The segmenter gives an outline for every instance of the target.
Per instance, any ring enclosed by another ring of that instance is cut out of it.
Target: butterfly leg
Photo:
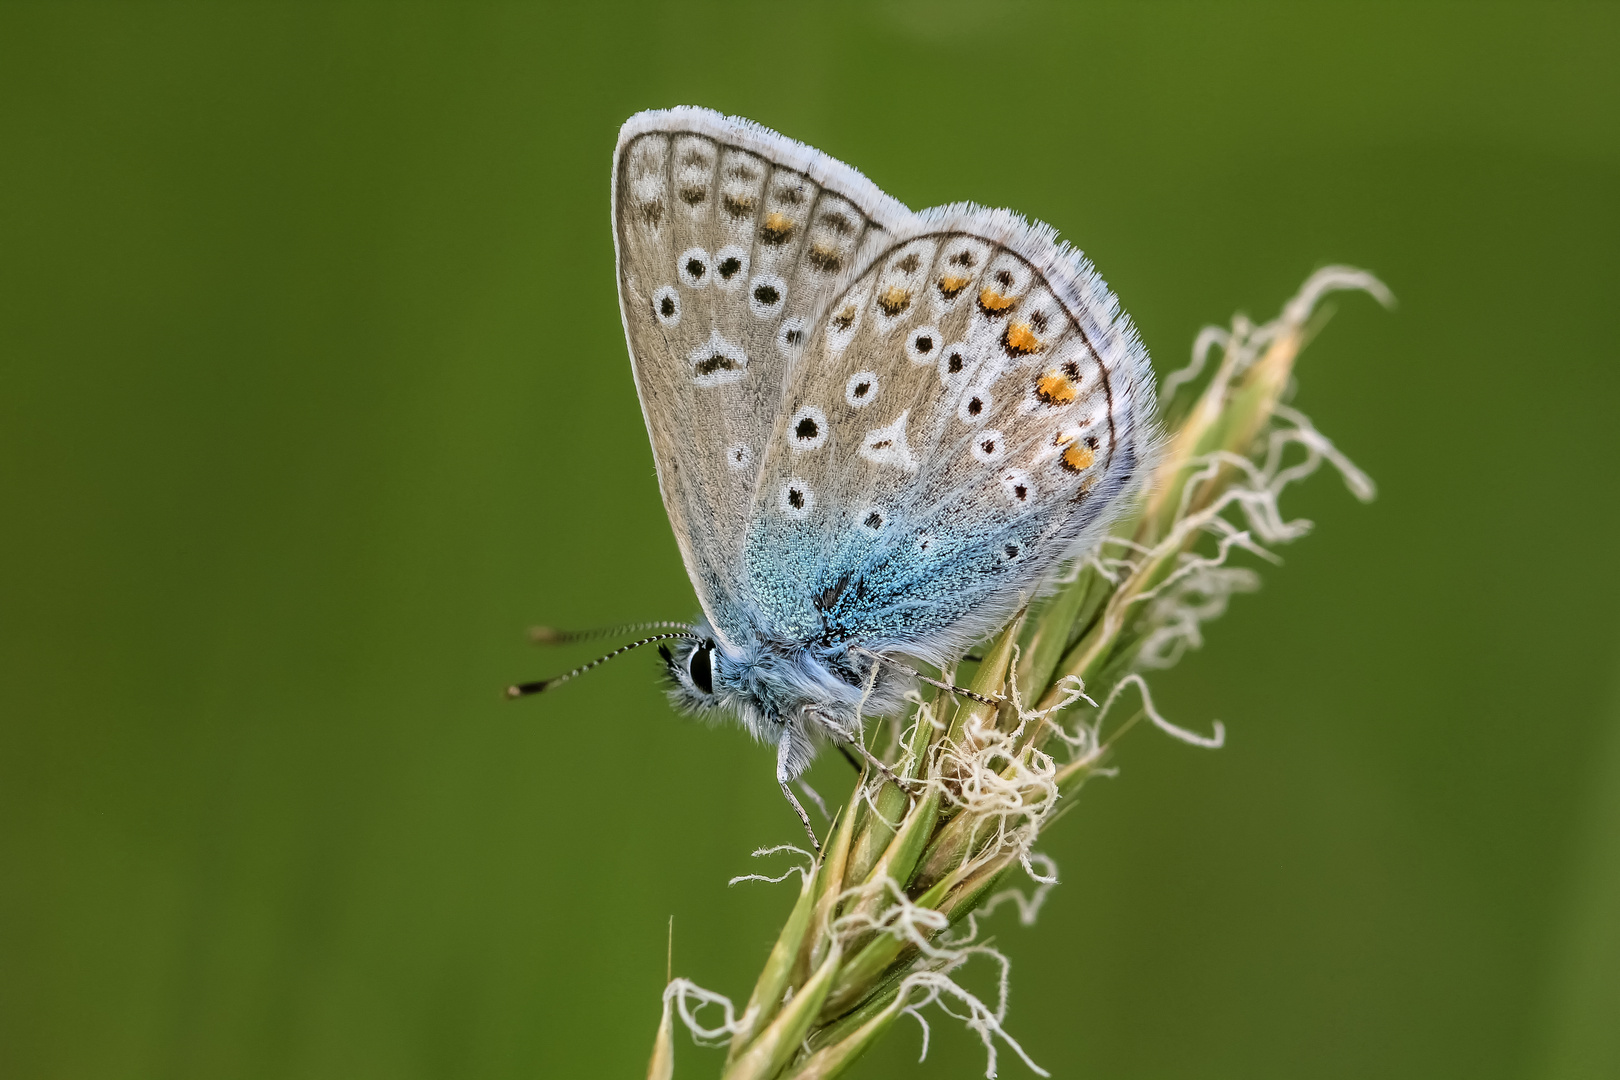
[[[890,783],[902,791],[906,791],[909,781],[901,778],[886,764],[869,752],[859,740],[850,740],[848,745],[854,747],[863,758]]]
[[[781,791],[800,819],[809,837],[814,851],[819,859],[821,850],[819,841],[806,811],[791,790],[789,773],[787,767],[790,742],[786,737],[779,744],[778,760],[776,774]]]
[[[889,665],[907,673],[925,683],[940,689],[987,705],[998,706],[1004,703],[1005,699],[999,696],[992,697],[979,694],[971,690],[934,679],[915,668],[893,658],[860,647],[851,647],[850,651],[869,657],[875,661]]]
[[[870,753],[860,739],[851,737],[822,713],[812,708],[806,711],[814,717],[834,740],[840,751],[859,772],[860,767],[849,753],[849,748],[854,748],[871,767],[902,791],[906,790],[907,781],[901,778],[885,763]]]
[[[816,806],[824,820],[830,820],[831,816],[824,800],[815,789],[802,778],[796,782],[800,792]]]

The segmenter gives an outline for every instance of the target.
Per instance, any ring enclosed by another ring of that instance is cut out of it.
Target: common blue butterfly
[[[1089,262],[1045,225],[964,202],[913,213],[849,166],[747,120],[684,106],[636,114],[621,129],[612,166],[612,216],[622,319],[666,509],[704,616],[664,648],[676,703],[689,711],[729,711],[758,739],[777,746],[776,779],[809,828],[790,787],[825,737],[858,744],[862,715],[894,715],[918,675],[907,661],[946,666],[1007,621],[1068,563],[1088,552],[1149,466],[1156,438],[1153,378],[1147,354],[1130,321]]]

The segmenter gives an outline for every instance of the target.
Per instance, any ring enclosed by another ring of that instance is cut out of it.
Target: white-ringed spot
[[[652,310],[658,322],[666,328],[673,328],[679,325],[681,314],[681,307],[678,291],[672,286],[667,285],[658,289],[654,294],[652,300]]]
[[[938,374],[944,387],[948,390],[954,391],[961,387],[972,374],[973,365],[969,358],[968,348],[965,342],[958,342],[943,347],[937,363]]]
[[[973,457],[981,463],[992,464],[1002,459],[1006,455],[1005,441],[1001,431],[993,429],[982,430],[975,438],[971,450]]]
[[[1028,475],[1020,469],[1007,469],[1000,474],[999,480],[1005,495],[1011,504],[1015,506],[1027,505],[1035,498],[1036,490]]]
[[[825,333],[825,347],[829,356],[834,357],[840,356],[861,328],[869,287],[857,287],[836,303],[827,317]]]
[[[798,317],[793,317],[784,321],[778,330],[776,337],[777,348],[780,354],[789,358],[795,355],[802,349],[807,335],[804,320]]]
[[[719,287],[729,291],[735,289],[746,280],[749,264],[749,253],[747,249],[734,245],[728,245],[721,248],[715,255],[714,273],[718,276],[716,282]]]
[[[752,280],[749,285],[749,307],[755,317],[763,319],[773,317],[780,313],[785,302],[786,287],[782,279],[775,275],[760,275]]]
[[[893,466],[912,473],[917,472],[921,466],[910,450],[906,438],[906,425],[909,413],[906,409],[890,425],[868,431],[858,451],[862,457],[876,464]]]
[[[964,424],[977,425],[987,419],[993,406],[993,399],[987,390],[977,389],[969,391],[958,406],[958,417]]]
[[[709,339],[692,350],[688,357],[688,362],[692,369],[694,384],[702,388],[742,379],[746,375],[748,360],[746,352],[739,346],[723,338],[717,330],[712,330]]]
[[[1077,439],[1068,443],[1060,456],[1060,462],[1065,470],[1076,473],[1082,472],[1091,467],[1095,460],[1096,452],[1099,442],[1095,436],[1088,436],[1083,439]]]
[[[826,417],[823,411],[813,406],[804,406],[795,413],[789,422],[788,433],[789,444],[795,452],[805,452],[818,449],[826,442],[828,435],[828,427]]]
[[[870,534],[877,534],[882,528],[886,521],[885,515],[878,508],[869,508],[862,517],[860,526],[862,530]]]
[[[710,256],[702,247],[694,247],[688,249],[677,258],[676,265],[677,273],[682,283],[693,289],[706,287],[712,276]]]
[[[911,291],[899,285],[890,285],[879,294],[877,300],[878,308],[885,317],[893,319],[901,315],[910,305],[912,297]]]
[[[845,400],[851,407],[861,408],[876,400],[879,394],[880,384],[877,375],[869,370],[852,375],[846,385]]]
[[[753,452],[751,447],[744,443],[738,443],[726,449],[725,456],[727,467],[736,471],[744,470],[750,465],[753,459]]]
[[[908,358],[915,364],[926,364],[934,362],[939,353],[941,342],[939,331],[935,327],[929,326],[914,330],[908,334],[905,347]]]
[[[779,490],[778,506],[783,514],[792,520],[804,520],[815,506],[815,496],[809,486],[797,478],[791,478]]]

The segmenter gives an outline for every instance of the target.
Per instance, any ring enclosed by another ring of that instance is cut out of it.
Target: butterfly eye
[[[713,694],[713,686],[712,653],[715,645],[712,641],[704,641],[693,650],[688,662],[688,674],[694,686],[704,694]]]

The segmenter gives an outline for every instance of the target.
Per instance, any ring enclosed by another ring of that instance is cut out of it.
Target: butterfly
[[[756,738],[777,748],[776,779],[815,842],[807,816],[789,787],[828,738],[859,748],[862,717],[896,715],[925,664],[947,667],[1009,619],[1097,541],[1149,469],[1157,440],[1153,377],[1146,349],[1116,299],[1086,259],[1043,224],[964,202],[914,213],[847,165],[750,121],[691,106],[638,113],[621,128],[612,165],[612,214],[621,315],[664,504],[703,614],[695,623],[635,644],[661,641],[675,703],[689,712],[729,712]]]

